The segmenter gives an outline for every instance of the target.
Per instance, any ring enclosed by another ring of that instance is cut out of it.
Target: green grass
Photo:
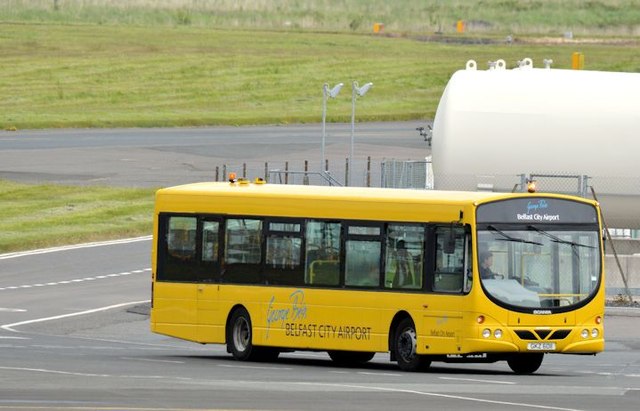
[[[374,89],[358,103],[358,121],[424,119],[433,117],[440,96],[449,77],[469,59],[476,59],[482,69],[488,60],[503,58],[512,66],[523,57],[532,57],[538,66],[544,58],[552,58],[557,68],[569,68],[572,51],[585,53],[586,68],[598,70],[640,71],[640,56],[636,48],[626,45],[508,44],[448,44],[362,34],[224,30],[195,27],[146,27],[37,24],[2,24],[0,37],[0,88],[0,128],[9,129],[72,127],[126,127],[275,124],[319,122],[321,116],[322,86],[324,82],[374,82]],[[350,89],[346,88],[330,107],[327,121],[350,121]]]
[[[328,109],[328,121],[349,122],[351,110],[350,81],[373,82],[375,87],[358,103],[358,121],[432,119],[447,79],[469,59],[475,59],[483,69],[489,60],[505,59],[510,67],[523,58],[530,56],[539,67],[544,58],[552,58],[556,68],[569,68],[573,51],[584,52],[587,70],[640,72],[640,55],[637,51],[640,32],[640,0],[450,0],[215,0],[1,0],[0,11],[0,129],[17,129],[68,127],[135,127],[267,124],[321,122],[322,83],[344,82],[347,86]],[[22,185],[0,180],[0,252],[151,233],[152,190]],[[603,37],[601,44],[562,42],[562,35],[569,30],[579,42],[587,37]],[[384,35],[372,35],[373,23],[384,23]],[[466,20],[466,33],[455,33],[455,21]],[[459,43],[420,41],[425,38],[452,39]],[[517,42],[509,46],[502,40],[511,34]],[[489,39],[493,44],[470,44]],[[537,44],[538,37],[549,38]]]
[[[395,32],[430,33],[436,32],[455,33],[455,22],[461,19],[467,21],[467,30],[472,33],[533,34],[546,34],[559,35],[570,30],[580,35],[638,35],[640,31],[640,2],[636,0],[469,0],[403,0],[399,1],[377,0],[204,0],[57,0],[4,0],[8,7],[0,8],[0,20],[11,21],[82,23],[109,25],[140,25],[191,26],[227,28],[250,27],[258,29],[371,32],[374,23],[384,23],[386,30]]]
[[[154,190],[99,187],[77,187],[53,185],[26,185],[0,180],[0,253],[112,238],[121,238],[152,234],[152,225]]]

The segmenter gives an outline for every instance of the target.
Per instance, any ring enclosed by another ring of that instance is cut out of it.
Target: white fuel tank
[[[521,68],[507,70],[503,61],[499,60],[495,69],[477,70],[474,61],[467,62],[467,68],[454,73],[441,98],[434,120],[432,146],[434,182],[436,189],[511,191],[522,175],[539,176],[538,189],[542,191],[560,191],[574,194],[579,191],[579,180],[572,177],[588,176],[588,185],[593,186],[603,207],[605,218],[610,227],[640,228],[640,73],[630,73],[534,68],[530,59],[524,59]],[[550,175],[567,177],[549,178]]]

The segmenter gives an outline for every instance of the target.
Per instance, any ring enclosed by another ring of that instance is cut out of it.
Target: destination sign
[[[562,199],[543,197],[528,197],[526,198],[509,199],[489,203],[478,206],[476,215],[478,223],[532,223],[555,224],[573,224],[577,223],[588,224],[597,224],[597,211],[594,205]]]

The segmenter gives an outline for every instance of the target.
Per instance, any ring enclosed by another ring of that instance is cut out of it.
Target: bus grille
[[[551,330],[536,330],[532,331],[528,330],[515,330],[515,332],[521,340],[561,340],[565,338],[570,334],[571,330],[564,329],[562,330],[557,330],[552,332]]]

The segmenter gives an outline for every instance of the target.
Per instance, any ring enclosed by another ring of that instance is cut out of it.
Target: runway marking
[[[43,369],[37,368],[13,367],[8,367],[0,366],[0,369],[18,371],[25,371],[47,373],[65,375],[69,375],[87,377],[109,377],[112,375],[106,374],[100,374],[86,373],[72,372],[56,370]]]
[[[357,372],[357,374],[362,375],[384,376],[396,377],[400,377],[403,375],[401,374],[392,373],[374,372]]]
[[[0,254],[0,260],[23,257],[63,251],[76,250],[76,249],[89,248],[111,245],[125,244],[142,241],[146,241],[151,239],[151,236],[146,236],[142,237],[138,237],[125,239],[88,243],[66,246],[56,247],[26,251],[3,254]]]
[[[29,284],[14,286],[0,287],[0,291],[22,289],[28,289],[34,287],[38,287],[53,286],[70,284],[79,283],[87,281],[94,281],[98,279],[103,279],[114,278],[131,275],[143,273],[151,271],[151,268],[145,268],[143,269],[139,269],[117,273],[108,274],[97,276],[80,278],[76,279],[64,280],[56,282]]]
[[[474,379],[465,378],[445,377],[439,377],[439,379],[448,380],[464,381],[475,382],[485,383],[500,384],[505,384],[512,385],[516,384],[515,382],[507,381],[492,380]]]
[[[93,406],[55,405],[0,405],[0,409],[34,411],[48,410],[51,411],[67,411],[71,410],[82,411],[119,411],[123,409],[122,407],[102,406]],[[125,410],[134,411],[226,411],[225,409],[209,408],[204,409],[196,408],[181,408],[133,407],[127,406]],[[91,403],[88,401],[45,401],[23,400],[0,400],[0,404],[19,404],[79,404]],[[241,409],[233,409],[236,411],[249,411]]]
[[[292,370],[292,368],[283,367],[253,366],[228,365],[216,365],[219,367],[229,368],[250,369],[271,370]]]
[[[106,311],[110,309],[118,308],[130,305],[140,304],[149,302],[151,300],[142,300],[144,301],[139,301],[123,303],[99,308],[78,312],[55,316],[24,321],[0,326],[0,328],[8,331],[19,332],[13,329],[13,328],[18,326],[42,322],[66,318],[88,314],[99,312]]]
[[[561,411],[581,411],[577,409],[549,406],[534,404],[520,403],[469,397],[456,395],[444,394],[420,391],[405,389],[390,388],[382,387],[345,384],[313,383],[309,382],[295,382],[292,384],[314,386],[312,385],[341,388],[350,388],[370,390],[421,395],[425,396],[445,398],[464,401],[483,403],[505,405],[515,407],[531,408]]]
[[[121,357],[121,359],[138,361],[149,362],[168,363],[183,364],[186,362],[184,361],[169,360],[149,359],[144,358],[126,357]]]
[[[26,309],[8,308],[4,308],[0,307],[0,312],[24,312],[28,311]]]

